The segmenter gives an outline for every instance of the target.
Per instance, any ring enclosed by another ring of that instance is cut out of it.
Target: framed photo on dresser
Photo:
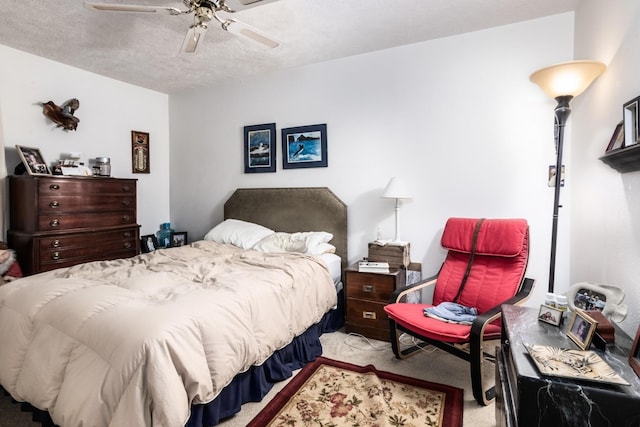
[[[630,353],[629,358],[629,363],[632,368],[636,374],[636,375],[640,377],[640,327],[639,327],[636,334]]]
[[[51,172],[44,159],[39,148],[16,145],[17,152],[29,175],[51,175]]]

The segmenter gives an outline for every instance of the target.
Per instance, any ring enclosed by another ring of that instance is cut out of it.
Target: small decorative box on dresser
[[[405,285],[407,275],[404,269],[392,269],[387,273],[358,272],[358,263],[345,269],[346,293],[346,332],[358,333],[370,338],[389,341],[389,321],[383,309],[396,289]]]
[[[25,275],[29,275],[62,267],[66,267],[85,262],[130,257],[139,253],[139,226],[137,222],[136,179],[57,176],[38,176],[22,175],[9,177],[10,211],[10,228],[8,232],[8,243],[16,252],[18,261]]]

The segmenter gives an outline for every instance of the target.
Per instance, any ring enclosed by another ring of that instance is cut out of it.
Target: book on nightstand
[[[361,272],[385,273],[390,273],[389,267],[389,263],[385,262],[375,262],[367,261],[363,260],[358,262],[358,271]]]

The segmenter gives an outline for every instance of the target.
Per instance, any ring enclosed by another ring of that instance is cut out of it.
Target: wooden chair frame
[[[528,299],[535,280],[525,277],[521,282],[517,294],[477,316],[471,326],[470,340],[468,347],[452,343],[429,339],[403,327],[390,318],[390,339],[395,356],[399,359],[404,359],[414,354],[422,348],[430,344],[464,360],[470,363],[472,390],[475,400],[481,405],[487,405],[492,402],[495,397],[495,385],[485,389],[483,377],[483,365],[485,361],[494,363],[496,355],[484,352],[484,331],[487,325],[501,317],[501,304],[507,304],[516,305],[521,304]],[[437,275],[414,284],[406,286],[395,291],[390,299],[390,303],[402,302],[409,293],[423,290],[429,287],[435,287]],[[401,350],[400,335],[398,331],[408,334],[422,341],[422,342]]]

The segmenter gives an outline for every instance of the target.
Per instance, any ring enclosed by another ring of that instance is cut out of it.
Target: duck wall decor
[[[79,108],[79,103],[78,99],[74,98],[67,101],[61,106],[56,105],[52,100],[41,104],[43,108],[43,114],[52,121],[57,124],[57,127],[61,127],[66,130],[76,130],[79,120],[78,118],[74,116],[74,112]]]

